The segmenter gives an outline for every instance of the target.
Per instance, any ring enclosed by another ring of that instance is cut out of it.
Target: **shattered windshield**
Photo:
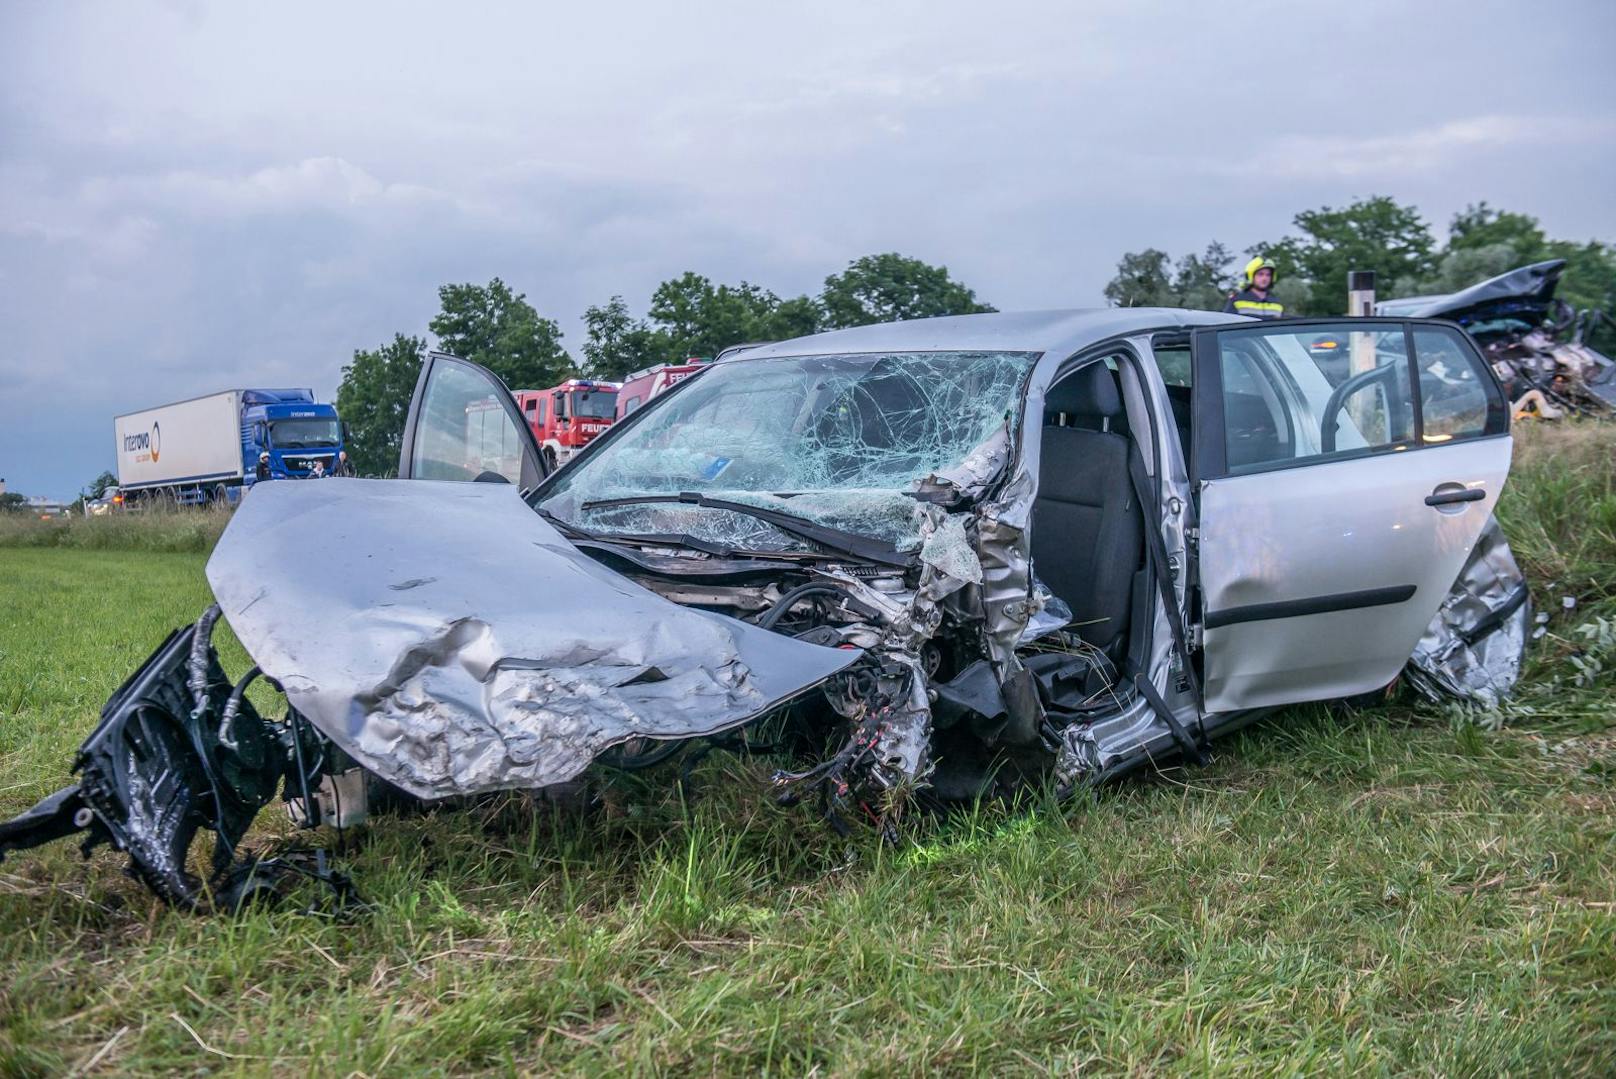
[[[1020,389],[1038,354],[1019,352],[926,352],[766,358],[718,364],[554,482],[542,504],[546,512],[581,529],[604,534],[682,534],[740,549],[781,550],[806,548],[805,542],[755,518],[729,510],[685,504],[592,505],[601,501],[690,492],[785,512],[824,525],[884,540],[903,550],[919,543],[917,504],[908,494],[923,477],[958,466],[974,449],[1016,420]]]

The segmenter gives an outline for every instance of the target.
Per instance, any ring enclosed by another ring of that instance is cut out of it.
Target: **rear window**
[[[1217,338],[1226,469],[1232,474],[1397,450],[1502,432],[1508,427],[1501,395],[1462,332],[1452,327],[1349,323],[1288,327],[1282,324],[1223,332]]]

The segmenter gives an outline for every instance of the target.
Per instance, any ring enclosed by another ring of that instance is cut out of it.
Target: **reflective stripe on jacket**
[[[1268,297],[1259,297],[1252,289],[1244,289],[1230,296],[1224,309],[1224,313],[1232,313],[1264,319],[1276,319],[1284,316],[1284,305],[1273,298],[1271,292]]]

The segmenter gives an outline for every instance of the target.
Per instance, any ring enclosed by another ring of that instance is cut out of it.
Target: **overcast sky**
[[[642,313],[654,285],[687,269],[796,295],[862,254],[891,250],[938,262],[1003,310],[1096,305],[1121,253],[1152,245],[1178,253],[1219,238],[1237,249],[1284,232],[1296,210],[1382,193],[1416,204],[1436,226],[1476,199],[1537,215],[1553,236],[1616,241],[1616,2],[1519,3],[1346,0],[1255,4],[1126,2],[972,3],[408,4],[0,3],[0,473],[13,491],[67,497],[112,463],[115,413],[235,386],[308,385],[328,399],[354,349],[425,330],[441,283],[503,278],[562,326],[576,355],[582,309],[620,292]]]

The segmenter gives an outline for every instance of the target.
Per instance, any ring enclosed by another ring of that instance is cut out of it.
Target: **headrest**
[[[1077,416],[1095,416],[1109,418],[1122,414],[1122,404],[1115,377],[1103,362],[1094,362],[1052,386],[1046,396],[1044,405],[1045,413],[1064,413]]]

